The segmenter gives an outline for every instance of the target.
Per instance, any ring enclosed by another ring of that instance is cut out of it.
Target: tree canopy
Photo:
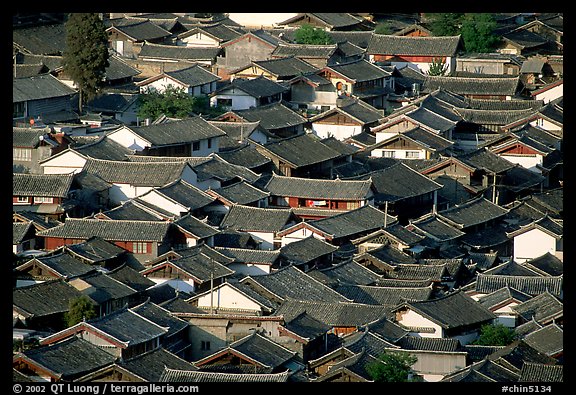
[[[80,96],[79,104],[82,111],[82,104],[96,97],[104,82],[106,69],[109,65],[108,38],[104,24],[97,13],[70,13],[65,25],[66,33],[66,47],[63,52],[62,64],[65,72],[75,83],[79,90]]]
[[[496,22],[492,14],[488,13],[433,13],[431,14],[426,14],[427,22],[430,30],[437,36],[450,36],[461,35],[465,52],[491,52],[501,39],[493,33],[496,26]]]
[[[304,24],[299,28],[295,32],[294,38],[296,43],[301,44],[308,44],[325,45],[332,44],[333,41],[329,34],[324,30],[319,28],[316,28],[308,24]]]
[[[65,316],[66,323],[68,327],[72,326],[84,320],[87,320],[96,317],[96,308],[92,301],[86,296],[83,295],[77,298],[70,300],[69,309]]]
[[[516,335],[514,330],[503,325],[498,323],[499,324],[487,324],[482,326],[479,338],[472,343],[476,345],[495,346],[505,346],[510,344],[516,339]]]
[[[378,360],[366,365],[366,370],[375,382],[405,382],[412,381],[409,376],[413,364],[417,362],[417,357],[403,351],[389,351],[381,355]]]

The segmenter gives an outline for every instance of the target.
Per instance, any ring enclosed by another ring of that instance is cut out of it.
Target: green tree
[[[212,116],[218,115],[226,111],[220,106],[210,107],[209,97],[205,95],[199,96],[191,96],[183,89],[168,85],[164,92],[160,92],[152,89],[139,95],[138,102],[138,116],[143,119],[148,118],[155,119],[162,115],[178,118],[184,118],[193,115],[194,113]]]
[[[478,52],[480,53],[493,51],[494,47],[501,39],[493,33],[496,26],[496,22],[492,14],[486,13],[467,13],[463,19],[462,22],[461,34],[464,46],[465,52]]]
[[[365,367],[367,372],[375,382],[405,382],[412,381],[409,377],[412,365],[417,362],[417,357],[413,356],[406,352],[400,351],[388,351],[381,355],[378,360],[367,364]]]
[[[308,44],[325,45],[332,44],[333,41],[329,34],[324,30],[319,28],[316,28],[308,24],[304,24],[295,31],[294,38],[296,43],[301,44]]]
[[[70,300],[68,312],[65,315],[65,320],[68,327],[75,325],[79,322],[93,318],[97,316],[96,307],[92,301],[88,297],[83,295],[77,298]]]
[[[106,69],[109,65],[108,38],[104,24],[97,13],[70,13],[65,25],[66,33],[66,47],[63,52],[62,65],[65,72],[75,83],[79,91],[79,108],[81,113],[83,104],[92,99],[97,95],[104,83]]]
[[[391,31],[390,23],[386,22],[378,23],[374,30],[374,33],[377,34],[388,35],[392,34],[392,29]]]
[[[427,23],[430,31],[436,36],[452,36],[460,34],[460,31],[462,20],[465,14],[461,13],[429,13],[431,14],[424,14],[428,21]]]
[[[435,76],[441,76],[445,75],[448,65],[444,62],[443,62],[441,58],[433,58],[431,63],[429,65],[428,75]]]
[[[503,325],[498,323],[499,324],[487,324],[482,326],[479,338],[475,340],[472,344],[478,345],[493,346],[505,346],[510,344],[516,339],[516,335],[514,330]]]

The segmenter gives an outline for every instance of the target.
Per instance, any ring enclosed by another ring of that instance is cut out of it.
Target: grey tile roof
[[[435,182],[428,177],[423,175],[401,162],[397,163],[384,169],[372,171],[371,173],[357,177],[361,179],[371,179],[376,192],[375,201],[378,202],[386,202],[384,201],[395,202],[417,196],[425,195],[442,188],[442,185]]]
[[[235,145],[236,148],[218,152],[218,156],[230,163],[248,168],[252,170],[258,167],[267,165],[272,161],[263,155],[255,149],[253,145],[245,144],[238,147]],[[221,125],[225,123],[217,123],[217,125],[227,133],[229,137],[233,136],[237,131],[240,138],[240,129],[232,132],[230,126],[237,125],[236,123],[226,122],[227,125]]]
[[[20,147],[37,148],[43,139],[48,139],[53,141],[50,135],[52,130],[46,129],[33,128],[19,127],[13,127],[12,142],[13,147]]]
[[[362,20],[363,19],[350,13],[301,13],[293,17],[279,23],[279,25],[288,25],[301,19],[310,18],[330,28],[330,30],[338,28],[349,28],[361,24]]]
[[[54,280],[35,284],[28,286],[15,288],[12,292],[12,303],[14,309],[25,316],[32,317],[40,317],[54,314],[67,312],[69,309],[69,304],[70,300],[81,297],[82,293],[68,283],[62,280]]]
[[[276,141],[270,142],[260,146],[266,151],[297,168],[317,164],[325,161],[332,160],[341,156],[341,153],[323,143],[319,138],[314,135],[308,134],[303,134],[283,139]]]
[[[337,250],[338,248],[312,236],[296,241],[290,243],[280,248],[280,254],[283,259],[296,265],[309,262],[320,257],[326,256]]]
[[[372,180],[328,180],[281,176],[281,175],[272,174],[272,176],[264,187],[272,196],[287,197],[289,196],[312,199],[354,200],[365,200],[371,192]]]
[[[333,288],[340,284],[371,285],[381,280],[381,276],[353,260],[350,260],[333,265],[327,268],[310,270],[307,274],[326,285]]]
[[[357,354],[357,353],[366,352],[371,355],[378,358],[383,354],[391,349],[399,348],[398,346],[386,340],[370,331],[366,331],[362,332],[357,332],[348,336],[343,339],[343,347]]]
[[[507,285],[520,291],[530,295],[535,296],[547,291],[558,297],[562,294],[563,280],[563,276],[549,276],[545,277],[533,276],[523,276],[491,274],[478,273],[475,284],[475,291],[482,293],[490,293]]]
[[[106,92],[86,104],[87,109],[96,112],[120,112],[126,110],[138,100],[139,94],[134,93],[112,92]]]
[[[280,256],[280,250],[267,251],[269,250],[259,250],[243,248],[235,248],[215,247],[216,251],[217,251],[231,258],[233,258],[235,263],[262,264],[273,265]]]
[[[112,183],[120,183],[131,184],[134,186],[140,186],[161,187],[181,178],[185,168],[188,164],[182,161],[178,162],[174,161],[125,161],[105,160],[90,158],[85,164],[84,169],[87,173],[95,175],[107,182]]]
[[[362,256],[373,258],[387,265],[394,266],[400,264],[414,264],[418,261],[413,257],[393,246],[388,242],[387,242],[382,245],[378,247],[369,250],[365,252]]]
[[[368,324],[367,327],[369,331],[376,334],[380,336],[386,340],[396,344],[402,337],[406,336],[410,332],[405,329],[397,324],[392,320],[385,317],[379,319]]]
[[[96,270],[96,268],[68,254],[60,252],[56,254],[42,257],[37,257],[18,267],[15,269],[20,271],[34,263],[38,263],[57,275],[57,276],[65,279],[69,279],[87,274]]]
[[[303,338],[309,340],[313,340],[322,336],[326,334],[331,328],[330,326],[319,321],[309,315],[305,311],[299,315],[284,323],[283,327]]]
[[[489,359],[485,359],[474,363],[445,376],[440,382],[500,382],[507,383],[516,382],[519,376],[517,372],[509,369]]]
[[[198,116],[194,116],[183,119],[158,124],[154,124],[146,126],[135,126],[129,127],[133,132],[150,142],[154,146],[159,146],[175,144],[189,143],[206,139],[224,136],[225,132],[202,118]]]
[[[83,144],[73,144],[70,149],[77,152],[82,155],[97,159],[121,161],[126,161],[127,159],[126,155],[134,154],[134,150],[125,147],[113,140],[108,138],[104,135],[94,141]]]
[[[489,294],[481,296],[477,299],[479,303],[490,309],[495,307],[499,307],[500,304],[509,302],[514,301],[518,303],[522,303],[530,300],[532,296],[519,291],[506,285],[503,287]]]
[[[380,319],[389,315],[389,307],[376,305],[369,305],[357,303],[345,302],[305,301],[297,300],[287,300],[276,310],[276,314],[280,314],[284,316],[285,320],[289,320],[299,315],[304,311],[317,320],[333,327],[361,327]]]
[[[338,46],[335,44],[322,45],[304,44],[279,43],[272,52],[271,56],[275,58],[278,57],[284,57],[291,56],[303,58],[313,58],[328,59],[335,53]]]
[[[265,70],[280,80],[285,80],[303,74],[315,73],[318,69],[316,67],[305,61],[295,57],[285,57],[276,59],[252,61],[252,65],[247,66],[249,67],[255,65]],[[242,67],[241,70],[245,69],[247,67]]]
[[[503,275],[526,276],[532,276],[536,277],[538,276],[542,276],[543,274],[533,269],[526,265],[518,263],[512,260],[509,260],[498,265],[485,271],[484,270],[484,274],[495,275]]]
[[[564,349],[563,336],[563,329],[553,322],[552,324],[547,325],[542,328],[528,334],[524,337],[524,341],[529,345],[538,351],[546,355],[554,357],[555,356],[562,353]]]
[[[81,277],[70,280],[70,284],[77,288],[85,295],[97,303],[102,304],[115,299],[121,299],[135,296],[137,291],[129,286],[110,276],[106,273],[97,272],[88,274]]]
[[[108,21],[107,31],[117,30],[124,34],[136,42],[141,42],[160,39],[169,37],[171,33],[154,23],[148,20],[143,21],[141,20],[133,20],[125,18]]]
[[[142,274],[146,275],[152,273],[157,269],[161,269],[167,265],[172,266],[186,273],[194,279],[194,281],[200,284],[210,281],[211,278],[216,279],[232,275],[235,272],[222,264],[205,254],[197,251],[195,254],[183,256],[179,258],[161,262],[143,271]]]
[[[181,179],[179,179],[171,183],[156,189],[157,192],[187,207],[191,210],[195,210],[206,206],[213,202],[214,198],[195,186]]]
[[[122,265],[108,272],[108,276],[138,291],[138,292],[142,292],[151,287],[156,285],[156,283],[149,279],[145,277],[137,271],[126,264],[122,264]]]
[[[517,382],[564,382],[563,377],[564,365],[550,365],[538,363],[527,362],[523,364],[520,373],[520,377]]]
[[[224,183],[234,180],[245,180],[250,183],[253,183],[259,179],[260,175],[249,169],[243,166],[232,164],[223,159],[217,154],[212,154],[209,160],[192,167],[196,173],[198,181],[203,181],[211,179],[217,179]]]
[[[362,59],[357,61],[326,66],[323,70],[328,70],[341,75],[350,80],[354,81],[354,83],[370,81],[386,78],[391,76],[391,73],[378,66],[367,61],[367,60]]]
[[[456,291],[438,298],[424,301],[410,302],[405,303],[406,306],[436,323],[445,329],[451,329],[492,322],[495,317],[493,313],[485,307],[461,291]]]
[[[132,307],[131,310],[145,318],[164,328],[168,328],[168,332],[166,334],[166,338],[188,328],[189,324],[188,322],[173,315],[167,310],[149,301],[147,301],[139,305]]]
[[[137,198],[136,198],[123,202],[118,206],[100,213],[99,215],[104,216],[108,219],[117,220],[127,220],[150,221],[159,221],[173,217],[173,214],[160,209],[148,203]]]
[[[459,340],[450,338],[433,338],[410,336],[405,336],[395,343],[404,350],[424,350],[428,351],[451,352],[459,352],[461,347]]]
[[[220,232],[219,230],[203,221],[197,218],[190,214],[188,214],[181,217],[174,221],[174,224],[183,230],[201,239],[205,239],[215,235]]]
[[[464,229],[478,224],[485,223],[491,220],[502,218],[509,210],[497,205],[482,197],[481,198],[472,200],[438,212],[436,216],[460,229]]]
[[[259,121],[259,126],[269,131],[301,125],[305,124],[308,121],[302,116],[288,107],[283,102],[278,102],[243,110],[236,110],[235,112],[243,118],[251,122]]]
[[[239,205],[233,205],[226,214],[219,226],[222,230],[230,229],[244,231],[278,232],[291,222],[293,214],[291,209],[277,209],[261,208]]]
[[[306,225],[319,230],[331,238],[336,239],[346,237],[351,237],[358,236],[365,232],[370,232],[382,228],[385,222],[391,225],[396,221],[396,218],[386,214],[373,206],[368,205],[332,216],[316,220],[308,221]],[[290,229],[284,231],[281,235],[290,231]],[[292,227],[302,226],[298,224]]]
[[[241,280],[240,283],[250,285],[255,290],[260,293],[264,289],[266,294],[272,294],[281,299],[283,303],[288,300],[314,300],[326,302],[341,302],[348,301],[348,299],[324,285],[302,271],[293,266],[288,266],[269,274],[254,276],[249,276]]]
[[[288,88],[262,75],[255,78],[248,79],[244,78],[235,78],[229,85],[225,85],[216,91],[216,93],[225,90],[233,89],[234,91],[238,89],[253,97],[258,98],[268,97],[287,92]]]
[[[66,47],[66,31],[64,22],[56,24],[52,24],[33,26],[13,29],[12,36],[13,44],[19,48],[22,52],[41,55],[60,55]]]
[[[70,190],[74,176],[71,174],[39,174],[17,173],[13,173],[12,178],[12,182],[13,186],[12,190],[13,196],[34,196],[47,197],[66,198]]]
[[[526,321],[534,320],[539,323],[546,324],[551,320],[563,316],[563,302],[556,296],[555,296],[546,290],[530,299],[522,301],[522,303],[511,308]]]
[[[562,275],[564,271],[563,268],[563,261],[553,255],[549,251],[543,255],[539,257],[534,258],[524,262],[523,264],[527,267],[538,272],[546,275],[557,276]]]
[[[431,76],[427,75],[423,83],[421,91],[426,94],[439,88],[461,95],[496,95],[515,96],[519,88],[519,77],[493,77],[489,78],[485,77],[480,78],[474,77],[461,77]]]
[[[463,244],[472,247],[472,250],[481,250],[485,248],[492,247],[501,246],[509,243],[510,240],[506,233],[506,228],[501,224],[497,224],[482,229],[478,231],[470,231],[458,240]]]
[[[271,193],[259,189],[244,181],[242,181],[237,183],[229,185],[216,189],[207,191],[209,195],[222,198],[229,202],[244,205],[257,202],[268,197]]]
[[[51,345],[33,348],[17,354],[17,356],[32,362],[35,365],[64,381],[71,381],[82,376],[107,366],[111,366],[115,361],[116,357],[99,347],[79,337],[74,336]]]
[[[129,346],[137,345],[160,337],[164,335],[168,332],[168,328],[162,327],[130,309],[124,308],[102,317],[86,321],[85,324],[94,328],[108,335]]]
[[[157,348],[155,350],[141,354],[128,360],[119,361],[117,364],[131,373],[149,382],[160,382],[165,370],[172,370],[195,371],[197,368],[191,363],[163,348]]]
[[[67,218],[64,224],[39,232],[38,235],[44,237],[49,237],[79,239],[88,239],[94,236],[98,236],[107,241],[142,241],[161,242],[166,235],[171,224],[167,222],[159,221],[108,220],[87,219],[75,218]]]
[[[430,237],[439,242],[453,240],[466,234],[454,226],[444,221],[436,215],[432,214],[427,214],[413,221],[410,221],[410,225],[405,225],[407,229],[424,235],[425,236]]]
[[[486,148],[481,148],[457,156],[457,159],[464,163],[477,169],[483,170],[492,173],[502,173],[508,171],[514,167],[514,164],[491,151]]]
[[[373,31],[327,31],[328,35],[331,37],[334,42],[339,43],[348,42],[365,49],[368,45],[373,34]]]
[[[372,55],[401,55],[424,56],[452,57],[456,55],[462,44],[460,36],[440,36],[419,37],[391,35],[373,34],[366,49],[367,54]]]
[[[13,228],[12,232],[13,240],[13,244],[18,244],[30,238],[31,238],[29,232],[33,227],[32,222],[13,222]]]
[[[119,80],[133,77],[138,75],[142,73],[142,71],[132,66],[124,61],[118,56],[113,55],[108,58],[109,65],[105,70],[105,77],[108,82],[114,82],[115,80]]]
[[[194,61],[201,61],[206,60],[215,61],[216,57],[222,52],[222,49],[217,47],[185,46],[162,44],[157,44],[145,42],[137,56],[141,59],[162,59]]]
[[[193,34],[198,33],[207,35],[216,39],[221,44],[239,37],[244,33],[243,29],[236,27],[231,27],[224,23],[217,22],[212,24],[197,25],[196,27],[192,27],[188,30],[180,34],[179,37],[187,37]]]
[[[194,87],[215,82],[221,79],[220,77],[212,73],[199,64],[194,64],[194,65],[177,70],[163,72],[163,74],[189,87]],[[140,84],[144,84],[149,80],[145,80]],[[158,76],[150,78],[155,80]]]
[[[254,332],[254,333],[236,341],[230,344],[229,348],[259,362],[259,363],[274,369],[280,368],[284,364],[294,358],[296,352],[290,350],[266,337]]]
[[[239,383],[268,382],[266,383],[287,382],[289,375],[289,370],[279,373],[236,373],[214,372],[195,370],[185,370],[171,369],[166,367],[157,382],[183,382],[206,383],[225,383],[223,382]]]
[[[70,97],[76,92],[74,90],[63,83],[50,74],[43,74],[25,78],[13,78],[13,103],[35,100],[42,100],[68,96]]]
[[[432,287],[412,288],[389,287],[357,285],[347,285],[343,284],[337,286],[335,290],[354,302],[373,305],[384,305],[392,308],[404,301],[418,301],[431,299],[432,293]]]
[[[419,281],[431,280],[435,282],[440,282],[448,276],[446,265],[430,265],[414,264],[400,263],[395,265],[394,270],[386,272],[385,276],[392,279],[409,280],[421,280]]]

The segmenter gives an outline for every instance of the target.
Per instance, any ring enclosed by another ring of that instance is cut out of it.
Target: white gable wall
[[[201,32],[197,32],[187,37],[182,38],[178,40],[178,45],[181,45],[195,47],[199,46],[204,47],[219,47],[219,41]]]
[[[264,250],[273,250],[274,248],[274,233],[270,232],[264,232],[250,231],[247,233],[250,233],[253,237],[260,245],[259,249]]]
[[[270,274],[270,265],[262,264],[235,263],[227,265],[228,268],[240,274],[253,276]]]
[[[161,93],[165,91],[168,86],[172,86],[175,88],[183,89],[190,94],[188,87],[181,84],[177,82],[170,78],[164,77],[149,83],[140,87],[140,93],[146,93],[147,90],[154,90]]]
[[[314,133],[321,138],[333,137],[341,141],[354,135],[358,134],[362,132],[362,125],[352,125],[348,126],[344,125],[332,125],[316,123],[312,123],[312,129]]]
[[[219,287],[212,292],[201,296],[197,299],[198,307],[209,308],[211,307],[211,295],[212,293],[212,302],[214,308],[239,309],[257,312],[261,311],[261,306],[241,293],[227,285]]]
[[[513,258],[515,262],[520,263],[524,262],[530,259],[536,258],[541,256],[548,252],[555,256],[556,250],[556,240],[555,238],[539,229],[533,229],[514,237],[513,243]]]
[[[136,151],[141,151],[145,148],[150,146],[150,143],[139,136],[126,127],[122,127],[107,135],[107,139],[108,138],[127,148],[132,149]]]
[[[325,237],[310,230],[304,227],[282,236],[281,241],[281,246],[283,247],[288,244],[292,242],[299,241],[308,237],[312,234],[316,238],[320,240],[328,242]]]
[[[86,163],[86,159],[74,151],[68,151],[66,152],[52,157],[47,160],[40,165],[44,174],[64,174],[77,173],[81,171]]]
[[[443,338],[443,330],[441,326],[424,317],[418,313],[412,310],[409,310],[397,317],[399,323],[404,326],[412,328],[426,328],[429,330],[420,332],[415,329],[412,331],[419,334],[417,335],[421,337],[439,338]]]
[[[551,101],[563,96],[563,84],[554,87],[546,90],[540,93],[535,95],[534,98],[536,100],[542,100],[545,104]]]
[[[249,95],[243,91],[237,90],[233,92],[233,88],[229,90],[225,90],[214,96],[210,97],[210,105],[213,107],[217,105],[218,99],[228,99],[232,100],[232,105],[228,110],[242,110],[257,106],[257,100],[253,96]]]
[[[170,199],[168,199],[156,191],[153,190],[148,193],[144,195],[140,196],[140,199],[165,210],[177,216],[179,216],[183,213],[190,211],[188,208]]]

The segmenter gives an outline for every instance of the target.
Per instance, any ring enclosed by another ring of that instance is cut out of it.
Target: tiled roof
[[[441,36],[419,37],[391,35],[373,34],[366,50],[367,54],[374,55],[401,55],[424,56],[437,56],[442,57],[455,56],[461,45],[461,40],[460,36]]]
[[[132,131],[146,140],[153,146],[161,146],[166,145],[188,143],[221,136],[225,136],[225,132],[202,118],[198,116],[193,116],[185,119],[145,126],[138,126],[129,127]]]
[[[229,85],[225,85],[216,92],[217,93],[223,90],[234,89],[232,90],[238,89],[243,91],[253,97],[258,98],[268,97],[287,92],[289,90],[282,85],[262,75],[255,78],[248,79],[242,78],[235,78]]]
[[[179,179],[171,183],[156,189],[156,191],[179,203],[183,204],[191,210],[195,210],[206,206],[213,202],[214,198],[195,186],[181,179]]]
[[[549,276],[545,277],[533,276],[525,276],[503,275],[495,274],[495,275],[479,273],[475,283],[475,288],[476,292],[485,293],[490,293],[507,285],[520,291],[533,296],[538,295],[546,291],[558,297],[562,294],[563,280],[563,276]]]
[[[126,284],[123,283],[110,276],[107,273],[97,272],[82,276],[81,278],[77,278],[70,280],[70,284],[80,290],[83,294],[87,296],[98,304],[103,304],[112,300],[136,296],[137,291]]]
[[[71,97],[75,92],[74,90],[50,74],[42,74],[25,78],[13,78],[13,103],[35,100],[43,100],[67,96]]]
[[[173,266],[193,277],[194,281],[200,284],[210,281],[211,278],[216,279],[232,275],[235,272],[222,264],[203,253],[197,252],[196,254],[183,256],[179,258],[158,263],[142,272],[145,275],[149,274],[160,268],[169,265]]]
[[[451,329],[471,325],[491,322],[496,317],[492,312],[470,297],[461,291],[457,291],[438,298],[424,301],[410,302],[405,303],[405,306],[425,316],[445,329]]]
[[[429,214],[410,222],[407,226],[407,230],[412,230],[441,242],[455,239],[466,234],[456,227],[445,222],[436,215]]]
[[[70,300],[81,297],[82,293],[68,283],[62,280],[53,280],[22,287],[15,288],[12,292],[12,303],[14,309],[25,316],[34,317],[40,317],[67,312],[69,309],[69,304]]]
[[[165,38],[171,35],[171,33],[154,23],[147,20],[143,21],[139,20],[134,21],[126,18],[121,19],[111,20],[108,23],[109,27],[105,30],[109,31],[115,29],[121,32],[136,42],[141,42]]]
[[[195,217],[190,214],[187,214],[178,219],[173,223],[185,231],[201,239],[208,238],[220,232],[215,228]]]
[[[37,174],[13,173],[12,178],[12,182],[13,186],[12,190],[13,196],[32,196],[53,197],[66,198],[71,187],[72,181],[74,176],[71,174]]]
[[[542,328],[528,334],[524,337],[524,341],[529,345],[538,351],[546,355],[554,357],[554,356],[562,353],[564,349],[563,338],[563,329],[553,322],[552,324],[547,325]]]
[[[13,127],[12,142],[13,147],[23,147],[34,148],[38,147],[42,140],[47,139],[52,140],[50,136],[50,130],[48,129],[31,128],[23,127]]]
[[[280,250],[267,251],[269,250],[259,250],[243,248],[236,248],[214,247],[217,251],[231,258],[233,258],[235,263],[261,264],[265,264],[270,265],[274,264],[280,255]]]
[[[264,292],[266,295],[271,294],[281,299],[283,303],[289,300],[315,300],[321,302],[343,302],[348,301],[348,299],[313,278],[299,269],[293,266],[288,266],[269,274],[245,277],[239,283],[249,285],[257,292]],[[258,291],[262,289],[266,291]]]
[[[296,265],[309,262],[317,258],[330,254],[338,249],[337,247],[323,241],[312,236],[296,241],[290,243],[280,248],[280,254],[282,258]]]
[[[13,245],[21,243],[26,240],[25,238],[29,236],[29,232],[33,227],[32,222],[13,222],[12,228],[13,228],[12,232],[13,240]]]
[[[437,183],[429,178],[412,169],[403,163],[399,162],[389,167],[384,169],[373,171],[371,173],[355,178],[366,179],[371,179],[374,187],[377,193],[374,199],[378,202],[383,202],[387,201],[392,202],[399,201],[413,197],[427,194],[442,188],[442,185]]]
[[[337,64],[326,66],[323,70],[331,71],[339,74],[350,80],[354,81],[356,83],[377,80],[391,76],[391,74],[382,68],[363,59],[360,60],[346,63]]]
[[[122,203],[118,206],[100,213],[99,216],[105,217],[106,219],[119,220],[157,221],[164,220],[175,217],[172,213],[162,209],[138,198],[133,198]]]
[[[430,299],[432,294],[432,287],[414,288],[384,287],[380,286],[348,285],[343,285],[336,286],[335,290],[354,302],[359,303],[375,305],[383,305],[393,307],[405,301],[418,301]]]
[[[216,22],[216,23],[197,25],[196,27],[192,27],[188,30],[180,34],[180,37],[186,37],[191,35],[195,33],[205,34],[215,38],[221,43],[229,41],[241,36],[243,32],[242,29],[237,28],[233,28],[224,23]]]
[[[308,272],[310,276],[316,279],[324,284],[333,288],[339,284],[371,285],[381,280],[381,276],[353,260],[349,260],[323,269],[315,269]]]
[[[522,317],[526,321],[534,320],[539,323],[546,324],[553,319],[563,316],[563,302],[556,296],[545,290],[544,292],[539,294],[528,300],[525,300],[520,304],[511,308]]]
[[[68,279],[84,275],[95,270],[95,268],[68,254],[62,253],[57,253],[57,254],[41,257],[34,258],[32,262],[30,261],[18,267],[16,270],[21,270],[30,264],[35,261],[39,262],[50,270],[55,272],[61,278]]]
[[[183,382],[206,383],[226,382],[237,383],[266,382],[288,382],[289,370],[279,373],[234,373],[214,372],[195,370],[185,370],[171,369],[166,366],[157,382]]]
[[[199,86],[211,83],[220,80],[220,77],[210,72],[205,68],[198,64],[196,64],[189,67],[173,71],[165,71],[164,74],[190,87],[194,87]]]
[[[438,217],[447,222],[460,229],[466,228],[500,218],[506,214],[509,210],[497,205],[482,197],[471,201],[460,204],[437,213]]]
[[[88,239],[94,236],[98,236],[105,240],[114,241],[143,241],[162,242],[169,229],[172,224],[162,221],[143,221],[121,220],[106,220],[74,218],[67,218],[64,224],[39,232],[37,236],[74,239]]]
[[[116,357],[108,352],[84,339],[74,336],[69,338],[55,344],[40,347],[36,347],[16,354],[16,358],[21,357],[25,360],[32,361],[34,365],[48,372],[59,380],[70,381],[107,366],[111,366],[115,361]]]
[[[222,52],[222,49],[217,47],[206,47],[196,46],[198,47],[161,44],[155,44],[146,42],[142,47],[138,55],[139,59],[168,59],[192,61],[213,60]]]
[[[330,180],[289,177],[273,174],[264,188],[273,196],[287,197],[288,196],[312,199],[356,200],[363,200],[367,198],[371,190],[372,180]]]
[[[303,74],[315,73],[318,69],[316,67],[305,61],[295,57],[285,57],[281,58],[266,60],[252,61],[252,65],[255,65],[267,71],[278,79],[288,79]],[[241,68],[245,69],[246,67]]]
[[[337,158],[341,156],[339,152],[322,143],[320,139],[314,135],[304,134],[295,136],[264,144],[260,146],[272,154],[291,164],[295,167],[302,167],[319,163]]]
[[[441,282],[444,278],[448,276],[446,265],[425,265],[419,264],[399,263],[394,266],[394,270],[386,272],[385,276],[392,279],[409,280],[421,280],[419,281],[431,280],[435,282]]]
[[[519,376],[516,372],[505,367],[489,359],[483,359],[447,375],[440,381],[443,382],[500,382],[505,383],[516,382]]]
[[[139,292],[143,292],[153,286],[157,284],[149,279],[145,277],[137,271],[126,264],[122,264],[122,265],[108,272],[108,276],[124,284],[125,284]]]
[[[323,58],[323,59],[331,57],[335,52],[337,48],[337,44],[322,45],[300,44],[279,43],[270,56],[275,57],[285,57],[290,56],[306,58]]]
[[[456,352],[460,351],[460,343],[458,339],[448,338],[434,338],[410,336],[403,336],[396,344],[404,350],[424,350],[428,351],[451,352]]]
[[[398,348],[398,346],[386,340],[370,331],[365,331],[363,332],[358,332],[351,334],[343,339],[343,347],[355,353],[360,353],[364,351],[375,357],[379,357],[390,349]]]
[[[400,264],[413,264],[417,263],[416,259],[397,248],[392,245],[388,242],[386,242],[378,247],[369,250],[364,253],[363,256],[367,256],[373,258],[375,258],[379,261],[385,264],[393,266]]]
[[[498,306],[502,303],[506,303],[511,301],[515,301],[519,303],[525,302],[532,298],[532,296],[519,291],[506,285],[503,287],[489,294],[483,295],[478,298],[478,302],[490,309],[494,307]]]
[[[22,52],[41,55],[60,55],[66,47],[66,31],[64,22],[56,24],[51,24],[12,29],[13,42]]]
[[[247,205],[251,203],[257,202],[268,197],[270,193],[261,190],[244,181],[243,181],[212,190],[207,190],[208,194],[218,197],[220,197],[232,203],[243,205]]]
[[[238,352],[260,363],[273,369],[277,369],[287,362],[294,358],[296,352],[289,350],[277,343],[266,337],[255,332],[230,344],[229,348]]]
[[[523,263],[526,267],[546,275],[557,276],[562,275],[564,271],[563,261],[554,255],[548,252],[543,255],[539,257],[533,258],[528,260]]]
[[[285,321],[283,326],[290,331],[297,334],[299,336],[308,340],[312,340],[324,335],[331,329],[331,327],[317,320],[309,315],[305,311],[303,313],[295,317],[288,321]]]
[[[277,102],[243,110],[236,110],[235,112],[243,118],[251,122],[259,121],[259,126],[269,131],[301,125],[305,124],[307,119],[289,108],[281,102]]]
[[[376,305],[370,305],[340,301],[341,302],[310,301],[294,300],[285,300],[276,312],[284,316],[285,320],[290,320],[305,311],[308,314],[317,320],[333,327],[361,327],[389,315],[389,307]]]
[[[323,24],[331,29],[340,28],[347,28],[358,25],[362,22],[362,19],[349,13],[300,13],[300,14],[279,23],[279,25],[288,25],[294,22],[302,19],[307,17]]]
[[[405,329],[391,320],[385,317],[382,317],[377,320],[372,322],[367,325],[369,331],[376,334],[389,341],[393,343],[397,343],[399,339],[407,335],[410,332]]]
[[[461,95],[498,95],[515,96],[519,86],[519,77],[494,77],[490,78],[484,77],[480,78],[476,77],[457,77],[433,76],[427,75],[422,85],[422,92],[427,93],[435,90],[439,88]]]
[[[96,140],[96,141],[84,144],[75,144],[70,147],[73,150],[87,157],[105,160],[126,161],[127,159],[126,155],[133,154],[134,150],[125,147],[113,140],[104,136],[102,136]]]
[[[261,208],[239,205],[233,205],[229,210],[219,225],[221,229],[230,229],[244,231],[278,232],[284,228],[290,222],[293,215],[291,209],[275,209]]]
[[[352,117],[362,125],[375,123],[384,118],[384,114],[379,110],[369,105],[361,100],[355,100],[350,103],[343,106],[334,108],[310,118],[310,122],[314,122],[336,113],[340,113]]]
[[[135,104],[140,94],[133,93],[113,92],[106,92],[90,101],[87,103],[86,107],[92,111],[97,112],[119,112],[127,110],[131,105]]]
[[[209,160],[192,167],[197,174],[197,178],[199,182],[211,179],[216,179],[222,182],[228,182],[234,180],[240,180],[244,179],[250,183],[257,181],[260,177],[260,175],[243,166],[232,164],[223,159],[217,154],[212,154]]]
[[[527,362],[523,364],[520,373],[520,377],[517,382],[537,382],[541,383],[546,382],[564,382],[563,377],[564,365],[550,365],[538,363]]]
[[[193,371],[197,370],[194,365],[178,356],[161,347],[149,352],[144,353],[130,359],[118,362],[120,366],[132,374],[149,382],[160,382],[163,376],[165,371]]]
[[[97,176],[109,183],[121,183],[130,184],[134,186],[142,186],[161,187],[176,180],[180,179],[187,164],[186,162],[150,161],[119,161],[94,159],[92,158],[87,160],[84,169],[86,172]]]
[[[162,327],[168,328],[168,332],[166,334],[166,338],[188,328],[189,324],[187,321],[174,316],[167,310],[149,301],[148,301],[131,308],[132,311]]]

